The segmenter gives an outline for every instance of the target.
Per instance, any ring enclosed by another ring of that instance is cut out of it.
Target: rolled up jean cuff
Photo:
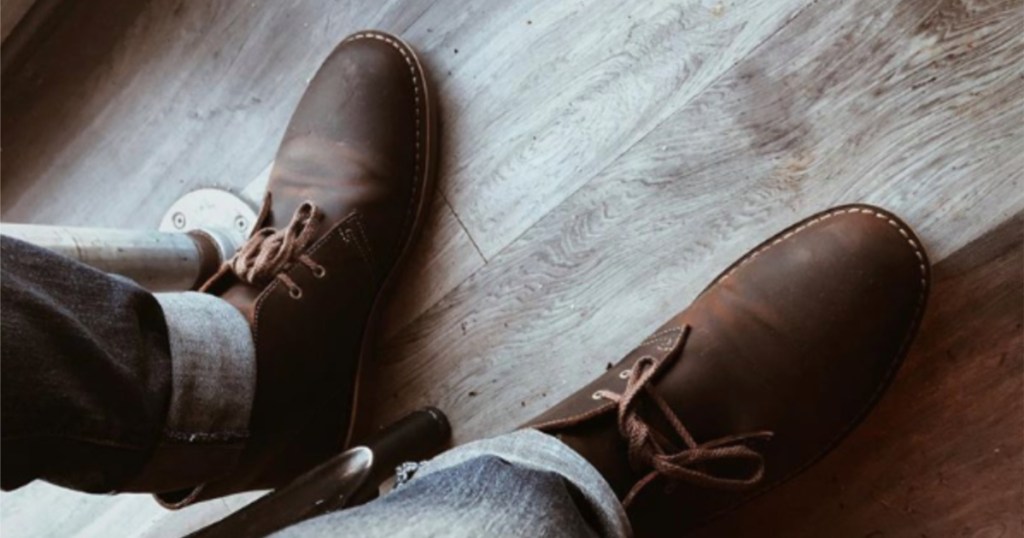
[[[172,390],[168,412],[162,436],[145,468],[129,485],[131,490],[160,492],[196,488],[231,471],[237,462],[249,434],[248,428],[256,387],[255,347],[250,327],[242,313],[222,299],[211,295],[194,292],[154,294],[164,313],[170,345]]]
[[[524,429],[492,438],[465,444],[443,453],[419,466],[410,482],[439,471],[450,468],[482,456],[494,456],[518,466],[557,474],[579,491],[589,504],[596,521],[590,522],[601,537],[625,538],[632,536],[632,529],[626,512],[614,491],[597,469],[575,451],[553,436],[531,429]]]

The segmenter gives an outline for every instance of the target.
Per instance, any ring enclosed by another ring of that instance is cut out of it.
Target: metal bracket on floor
[[[257,218],[254,208],[247,202],[238,196],[223,190],[211,188],[204,188],[188,193],[174,202],[164,215],[159,226],[160,231],[169,233],[200,232],[210,236],[218,250],[221,260],[230,258],[249,236]]]

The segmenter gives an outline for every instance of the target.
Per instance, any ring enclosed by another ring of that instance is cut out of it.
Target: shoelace
[[[623,500],[623,505],[628,508],[638,494],[656,479],[662,477],[673,483],[686,483],[703,487],[726,490],[743,490],[755,485],[764,477],[765,463],[762,455],[743,443],[758,439],[770,439],[774,433],[765,431],[726,436],[699,444],[672,410],[666,401],[651,388],[651,382],[680,356],[690,331],[685,325],[670,352],[660,361],[651,356],[641,357],[630,370],[624,391],[620,394],[605,389],[594,392],[594,397],[603,398],[613,403],[572,421],[576,423],[616,410],[619,433],[627,440],[629,461],[634,470],[650,469],[630,490]],[[653,404],[685,446],[681,447],[651,427],[637,411],[641,394]],[[738,478],[717,476],[706,469],[706,463],[723,461],[748,462],[754,465],[749,475]]]
[[[326,275],[326,269],[314,261],[305,251],[315,239],[317,230],[324,217],[322,212],[312,201],[305,201],[297,208],[287,226],[279,230],[269,227],[262,228],[255,232],[231,259],[225,262],[204,288],[224,274],[231,272],[242,281],[258,287],[267,286],[275,277],[288,287],[290,297],[297,299],[302,298],[302,290],[285,272],[296,262],[306,265],[317,279]],[[270,210],[271,197],[268,192],[256,222],[261,223],[265,222]]]

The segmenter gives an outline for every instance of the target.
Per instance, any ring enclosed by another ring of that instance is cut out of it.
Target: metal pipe
[[[211,231],[175,232],[15,224],[0,224],[0,233],[49,249],[103,271],[128,277],[151,291],[166,291],[195,289],[218,268],[227,253],[233,252],[236,246],[226,235]]]

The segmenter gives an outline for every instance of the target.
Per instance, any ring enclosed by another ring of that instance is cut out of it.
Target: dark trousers
[[[0,318],[2,355],[0,422],[2,488],[9,491],[37,478],[86,492],[111,492],[134,483],[162,439],[172,391],[170,344],[164,313],[156,298],[130,281],[108,275],[23,242],[1,238]],[[628,522],[612,490],[581,456],[555,439],[531,429],[456,448],[431,462],[435,472],[414,479],[397,491],[355,509],[336,512],[295,525],[284,532],[292,536],[482,536],[628,536]]]
[[[118,490],[142,468],[160,437],[171,396],[171,366],[167,329],[162,310],[153,295],[126,279],[114,277],[48,251],[4,236],[0,245],[2,275],[0,297],[0,441],[0,485],[5,490],[15,489],[37,478],[82,491],[105,492]]]

